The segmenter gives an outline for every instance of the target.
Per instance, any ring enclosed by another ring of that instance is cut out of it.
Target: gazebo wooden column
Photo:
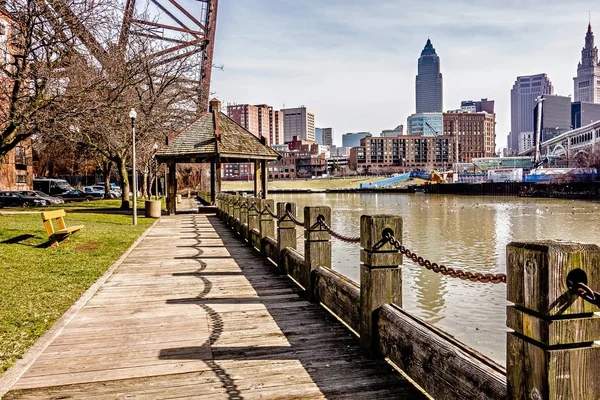
[[[254,163],[254,197],[259,197],[264,198],[262,194],[263,190],[262,189],[262,185],[263,181],[262,179],[263,173],[260,162],[259,160],[255,160]]]
[[[262,198],[266,200],[268,193],[268,161],[266,160],[260,160],[260,168],[262,172]]]
[[[216,197],[221,191],[221,162],[219,157],[215,160],[211,161],[211,177],[210,196],[211,204],[215,205]]]
[[[167,188],[167,211],[168,215],[175,215],[176,211],[176,195],[177,191],[176,172],[176,163],[174,159],[169,159],[167,163],[168,169],[167,179],[168,183]]]

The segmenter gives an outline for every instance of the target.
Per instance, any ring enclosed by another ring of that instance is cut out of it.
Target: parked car
[[[121,197],[122,193],[122,191],[120,187],[115,183],[112,182],[108,185],[110,185],[110,189],[111,195],[112,198],[116,198]],[[95,185],[93,185],[93,187],[99,190],[101,189],[104,193],[105,191],[105,186],[104,182],[100,182]]]
[[[113,186],[111,186],[110,191],[110,198],[116,198],[121,197],[121,193],[120,189],[116,190]],[[93,185],[92,188],[96,191],[101,192],[104,197],[105,191],[105,187],[102,185]]]
[[[88,201],[102,199],[102,195],[86,193],[80,190],[75,189],[57,196],[61,198],[66,202],[83,201]]]
[[[43,192],[49,195],[56,195],[64,193],[74,189],[66,180],[61,179],[39,178],[35,178],[33,181],[33,188],[34,190]]]
[[[50,205],[60,204],[64,203],[64,200],[60,198],[51,196],[44,193],[40,191],[32,190],[34,191],[27,190],[25,191],[20,191],[21,194],[27,196],[38,198],[44,200]]]
[[[83,192],[90,195],[102,198],[104,198],[105,192],[104,190],[100,190],[93,186],[86,186],[81,189],[82,193]]]
[[[3,192],[0,192],[0,207],[19,207],[42,206],[46,206],[49,204],[46,200],[34,197],[24,195],[18,192],[12,191],[7,191]]]

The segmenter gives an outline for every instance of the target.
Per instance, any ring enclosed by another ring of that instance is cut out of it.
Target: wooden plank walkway
[[[188,214],[162,218],[143,241],[132,251],[125,261],[30,367],[7,395],[6,399],[135,399],[313,399],[326,398],[377,399],[418,399],[425,397],[383,361],[369,360],[360,355],[358,340],[323,309],[300,299],[288,278],[270,274],[271,265],[242,243],[214,216]]]

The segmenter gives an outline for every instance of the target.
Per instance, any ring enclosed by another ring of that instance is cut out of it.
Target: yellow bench
[[[74,226],[70,227],[66,227],[64,217],[66,214],[64,210],[58,210],[54,211],[47,211],[41,213],[42,219],[44,223],[46,231],[53,247],[58,247],[58,242],[67,239],[68,235],[69,235],[83,228],[83,225]],[[56,219],[59,230],[55,230],[52,221]]]

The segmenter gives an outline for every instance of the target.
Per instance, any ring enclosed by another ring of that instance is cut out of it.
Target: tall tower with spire
[[[577,69],[577,75],[574,79],[574,101],[578,101],[596,103],[600,103],[600,64],[598,58],[598,50],[594,43],[594,36],[590,22],[585,38],[585,45],[582,51],[582,56]]]
[[[418,73],[416,77],[416,113],[435,112],[442,112],[443,102],[443,82],[442,75],[440,71],[440,60],[429,38],[418,60]]]

